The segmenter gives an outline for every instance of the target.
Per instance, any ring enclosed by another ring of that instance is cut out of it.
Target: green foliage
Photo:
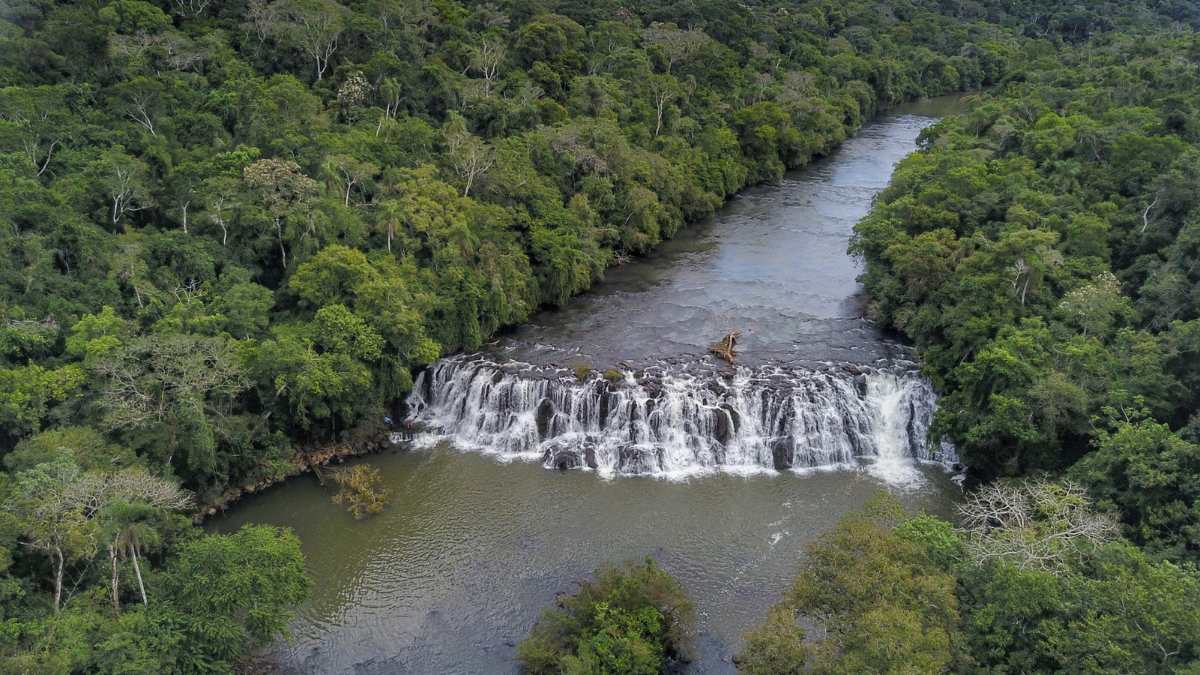
[[[1091,539],[1080,525],[1101,518],[1075,488],[1038,482],[1018,487],[1000,486],[1003,494],[973,495],[963,507],[964,531],[937,517],[852,514],[811,548],[791,593],[769,613],[764,623],[749,632],[736,662],[739,670],[750,673],[1105,672],[1178,673],[1200,668],[1200,617],[1193,609],[1200,596],[1200,574],[1194,566],[1154,560],[1126,541]],[[1053,537],[1056,565],[1046,566],[1042,556],[1048,549],[1035,542]],[[823,638],[808,641],[798,619],[815,628]]]
[[[798,675],[808,671],[808,665],[814,654],[813,647],[806,643],[806,633],[797,621],[795,609],[781,602],[770,609],[764,622],[744,635],[744,645],[736,660],[738,670],[753,675]]]
[[[62,611],[42,618],[10,617],[0,648],[0,667],[6,672],[70,673],[75,672],[117,673],[152,672],[199,673],[232,673],[247,650],[263,645],[285,629],[295,605],[305,598],[309,584],[295,535],[266,527],[247,527],[232,535],[193,535],[178,547],[177,556],[159,573],[146,579],[150,603],[134,602],[115,614],[100,590],[74,595]],[[188,526],[179,524],[174,533]]]
[[[959,619],[955,577],[939,568],[927,553],[946,537],[926,518],[906,527],[902,534],[894,529],[896,520],[904,516],[897,502],[875,502],[863,513],[847,515],[835,529],[810,546],[798,577],[788,595],[769,613],[766,623],[748,633],[745,646],[737,658],[739,669],[754,673],[780,672],[863,673],[939,672],[949,666],[951,644]],[[823,638],[806,642],[798,622],[801,618],[821,624]]]
[[[293,539],[260,531],[192,541],[169,508],[148,514],[135,504],[83,513],[65,499],[100,476],[169,476],[204,499],[274,476],[293,447],[343,441],[378,430],[388,405],[411,390],[413,371],[445,353],[478,347],[500,330],[590,288],[614,262],[647,252],[751,183],[770,181],[827,153],[879,110],[909,98],[998,85],[971,113],[939,125],[926,136],[928,151],[906,161],[855,239],[878,317],[914,338],[945,397],[936,430],[957,441],[968,463],[988,473],[1064,468],[1099,445],[1080,477],[1123,514],[1130,536],[1170,556],[1196,554],[1193,447],[1200,396],[1197,176],[1194,46],[1179,33],[1126,37],[1148,26],[1200,20],[1190,3],[1106,3],[1094,7],[1001,2],[689,3],[648,2],[621,9],[586,3],[351,2],[304,0],[234,3],[101,0],[81,3],[19,2],[0,12],[0,451],[0,497],[16,499],[0,519],[0,659],[13,672],[220,671],[280,630],[302,587]],[[682,655],[685,618],[675,606],[637,601],[605,572],[571,616],[570,644],[540,642],[546,669],[650,671]],[[920,668],[942,632],[928,615],[899,601],[878,614],[852,609],[860,625],[889,637],[881,655],[845,627],[846,659],[909,659]],[[926,522],[907,526],[877,555],[902,568],[923,554],[943,568],[961,557],[950,536]],[[1143,409],[1183,440],[1133,437],[1110,419],[1136,420]],[[206,565],[231,577],[202,589],[185,578]],[[807,649],[794,629],[770,649],[782,655]],[[74,579],[66,606],[54,612],[55,579]],[[932,624],[927,643],[898,637]],[[150,603],[142,606],[136,567],[143,568]],[[641,584],[673,593],[654,571]]]
[[[0,423],[8,434],[19,436],[38,431],[49,414],[51,406],[77,395],[85,379],[84,371],[75,364],[49,369],[35,363],[27,366],[11,368],[0,368]]]
[[[852,251],[866,259],[864,281],[875,317],[908,335],[921,350],[927,372],[944,391],[933,432],[956,444],[964,461],[983,479],[1071,469],[1106,506],[1120,510],[1131,540],[1167,555],[1194,559],[1199,549],[1192,485],[1198,477],[1192,442],[1180,435],[1198,415],[1195,322],[1200,279],[1194,261],[1198,204],[1190,187],[1197,173],[1198,142],[1192,109],[1178,106],[1177,93],[1200,91],[1195,72],[1177,73],[1179,63],[1195,50],[1191,37],[1151,37],[1132,27],[1078,49],[1064,48],[1053,61],[1035,61],[1004,86],[979,97],[973,111],[944,120],[924,135],[924,150],[904,160],[869,216],[857,225]]]
[[[642,673],[647,675],[665,672],[671,663],[685,662],[689,658],[695,618],[693,606],[676,580],[649,558],[642,564],[628,563],[621,567],[605,567],[597,571],[595,580],[582,581],[577,594],[557,597],[555,607],[546,609],[528,637],[518,645],[517,656],[530,673]]]
[[[209,535],[183,545],[163,574],[159,582],[190,648],[189,663],[182,664],[184,670],[201,670],[204,663],[227,664],[251,648],[264,645],[275,636],[285,632],[295,606],[306,597],[311,583],[305,571],[298,539],[292,533],[265,526],[247,526],[232,535]]]
[[[1195,479],[1200,473],[1200,444],[1186,440],[1173,432],[1165,425],[1148,421],[1123,423],[1112,433],[1101,434],[1097,449],[1072,468],[1072,473],[1089,486],[1102,505],[1117,508],[1125,525],[1126,534],[1133,542],[1149,547],[1152,551],[1176,558],[1196,557],[1200,551],[1200,486]]]
[[[1012,672],[1079,670],[1086,672],[1183,672],[1200,664],[1200,642],[1197,638],[1197,615],[1191,608],[1200,596],[1200,580],[1194,568],[1177,566],[1168,562],[1151,563],[1139,550],[1127,544],[1112,544],[1089,555],[1075,567],[1060,573],[1021,568],[1005,562],[965,570],[963,578],[963,605],[970,608],[963,623],[961,669]]]
[[[382,479],[379,469],[365,465],[357,465],[353,467],[335,470],[332,475],[333,479],[341,489],[332,497],[333,502],[344,506],[357,519],[382,512],[387,502],[387,494],[382,485]]]
[[[100,432],[90,427],[62,427],[42,432],[21,441],[11,452],[4,456],[4,465],[9,471],[16,473],[33,468],[40,464],[63,460],[74,463],[86,470],[118,469],[136,464],[136,455],[129,449],[112,443]]]
[[[626,673],[642,675],[654,675],[662,671],[664,660],[664,646],[661,639],[663,616],[656,607],[643,607],[635,611],[612,608],[604,601],[594,604],[594,615],[591,620],[591,627],[580,637],[577,653],[563,656],[560,662],[561,671],[567,673]]]

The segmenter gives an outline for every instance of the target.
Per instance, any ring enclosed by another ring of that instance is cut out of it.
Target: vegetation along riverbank
[[[920,654],[917,669],[1176,671],[1196,662],[1196,562],[1200,533],[1197,221],[1197,6],[1188,0],[1102,3],[972,2],[602,2],[25,0],[0,7],[0,627],[0,671],[36,673],[232,671],[252,650],[282,634],[310,584],[295,535],[269,526],[205,535],[186,516],[235,486],[264,484],[289,473],[295,447],[331,447],[380,431],[388,405],[412,388],[412,371],[586,290],[615,262],[647,252],[749,185],[771,181],[829,152],[879,111],[904,100],[959,91],[983,91],[974,108],[927,133],[927,150],[907,161],[855,238],[875,316],[912,338],[944,398],[935,432],[956,443],[985,480],[1041,474],[1074,481],[1009,487],[1033,512],[1011,527],[1003,513],[965,530],[893,513],[852,519],[812,553],[804,582],[749,642],[778,657],[759,671],[903,669],[899,654]],[[848,594],[833,608],[839,585],[819,565],[844,554],[894,570],[905,597]],[[653,636],[665,630],[631,604],[604,616]],[[796,635],[795,615],[825,616],[827,637],[814,646]],[[685,654],[671,629],[671,643],[639,652],[639,669]],[[588,663],[606,669],[604,631],[590,630]],[[609,572],[594,588],[616,594],[620,579]],[[671,587],[651,565],[641,572],[656,587]]]

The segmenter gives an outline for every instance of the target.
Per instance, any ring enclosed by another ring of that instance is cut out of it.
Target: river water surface
[[[653,557],[684,584],[698,606],[699,636],[692,672],[730,673],[740,637],[788,587],[807,544],[879,489],[891,490],[910,508],[946,515],[958,491],[941,467],[918,460],[946,458],[923,442],[935,398],[903,348],[861,319],[857,264],[844,254],[851,229],[886,183],[896,162],[915,148],[919,131],[958,104],[942,99],[908,106],[867,126],[836,153],[776,185],[748,190],[711,220],[683,232],[653,256],[624,266],[564,310],[542,313],[480,354],[455,357],[431,367],[410,402],[423,433],[416,448],[373,457],[394,496],[387,512],[359,523],[330,501],[331,490],[307,476],[248,499],[210,524],[222,532],[253,522],[291,526],[300,537],[316,587],[293,625],[293,639],[272,649],[286,673],[515,673],[514,648],[546,606],[603,562]],[[732,328],[744,332],[736,370],[703,355],[706,346]],[[575,366],[594,367],[598,372],[578,381]]]

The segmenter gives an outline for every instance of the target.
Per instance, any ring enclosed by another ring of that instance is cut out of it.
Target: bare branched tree
[[[479,74],[483,79],[483,90],[482,94],[484,98],[489,98],[498,76],[500,67],[506,54],[505,44],[498,39],[486,36],[479,44],[472,48],[469,68]]]
[[[84,472],[76,465],[67,461],[42,464],[34,471],[24,473],[18,479],[6,507],[16,512],[26,524],[22,543],[32,549],[43,552],[50,557],[54,586],[53,600],[56,613],[63,604],[65,563],[72,560],[87,560],[99,550],[99,521],[105,517],[106,509],[117,504],[134,504],[154,509],[182,510],[193,504],[191,495],[171,481],[151,474],[143,468],[130,468],[115,472]],[[128,546],[131,538],[118,536],[109,547],[112,561],[112,589],[114,608],[119,606],[119,582],[114,545],[123,542]],[[144,603],[146,599],[139,562],[134,558],[134,565]],[[132,556],[138,556],[135,542]]]
[[[322,80],[332,58],[338,48],[341,35],[346,25],[348,10],[334,0],[278,0],[262,12],[267,15],[266,34],[296,48],[315,63],[315,80]]]
[[[194,17],[198,17],[203,14],[210,4],[212,0],[173,0],[173,5],[178,13],[185,16]]]
[[[248,386],[231,346],[226,341],[215,338],[200,338],[180,335],[135,340],[96,365],[96,371],[106,380],[99,402],[104,411],[106,422],[111,429],[135,429],[168,422],[187,408],[208,414],[221,415],[236,395]]]
[[[155,204],[146,185],[148,172],[144,162],[118,151],[112,151],[105,154],[100,161],[103,184],[107,192],[107,198],[111,205],[110,220],[115,229],[123,230],[126,215],[140,211]]]
[[[674,66],[690,59],[703,48],[709,44],[712,40],[704,31],[697,28],[681,29],[674,24],[655,22],[641,32],[644,43],[659,49],[665,62],[665,73],[670,74]]]
[[[281,253],[282,266],[287,269],[288,257],[283,228],[285,220],[303,210],[308,201],[318,194],[319,186],[315,181],[302,173],[299,166],[296,162],[274,159],[266,159],[256,161],[243,169],[243,179],[260,200],[273,219],[273,225]]]
[[[448,122],[443,134],[449,157],[455,171],[464,181],[463,196],[468,196],[475,182],[489,170],[495,162],[495,154],[491,146],[468,131],[462,118],[457,116]]]
[[[1009,560],[1021,568],[1041,569],[1057,574],[1082,547],[1101,545],[1114,539],[1118,534],[1117,523],[1110,517],[1093,510],[1091,501],[1082,487],[1069,483],[1062,484],[1039,480],[1026,480],[1019,483],[996,483],[985,486],[971,494],[959,510],[968,545],[968,553],[977,564],[998,559]]]
[[[648,85],[656,111],[656,125],[653,137],[657,138],[661,132],[667,105],[678,96],[678,87],[674,79],[665,75],[655,75],[650,77]]]
[[[37,177],[42,176],[47,170],[56,151],[61,148],[70,136],[72,112],[67,100],[67,88],[62,86],[54,87],[34,87],[0,89],[0,119],[12,123],[19,139],[20,147]]]

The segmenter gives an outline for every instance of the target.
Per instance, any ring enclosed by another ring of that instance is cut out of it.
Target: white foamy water
[[[555,370],[545,371],[521,362],[499,362],[478,354],[442,359],[421,374],[408,401],[411,427],[421,430],[416,443],[427,446],[441,441],[506,460],[538,461],[548,469],[591,469],[603,476],[642,475],[679,479],[716,471],[745,475],[787,470],[864,468],[877,478],[896,485],[921,481],[913,461],[953,461],[952,452],[928,446],[927,433],[937,399],[929,382],[906,362],[880,366],[834,365],[818,369],[767,366],[723,372],[693,364],[662,365],[606,379],[594,374],[582,380]]]

